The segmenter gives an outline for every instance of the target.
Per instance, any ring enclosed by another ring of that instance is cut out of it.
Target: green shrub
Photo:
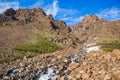
[[[104,51],[109,52],[111,52],[115,49],[111,48],[103,48]]]
[[[23,59],[25,57],[23,56],[33,57],[37,55],[39,54],[37,53],[47,53],[52,52],[63,49],[62,46],[59,45],[53,42],[48,41],[44,40],[42,40],[36,43],[31,43],[27,44],[29,43],[23,45],[14,47],[13,49],[17,51],[20,51],[20,53],[12,54],[14,55],[4,57],[0,57],[0,63],[8,62],[19,59]]]
[[[28,52],[42,53],[47,53],[52,52],[63,49],[62,46],[59,45],[53,42],[48,41],[44,40],[42,40],[36,43],[34,43],[28,44],[28,43],[20,46],[16,46],[14,49],[14,50],[19,51],[23,51],[27,52],[30,51]]]
[[[111,52],[115,49],[120,49],[120,42],[118,41],[111,41],[113,42],[105,43],[102,47],[102,48],[104,51]]]

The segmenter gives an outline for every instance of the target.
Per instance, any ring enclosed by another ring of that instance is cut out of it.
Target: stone
[[[97,55],[96,56],[98,57],[102,54],[99,52],[95,54]]]
[[[107,53],[105,57],[103,57],[109,61],[111,57],[110,53]]]
[[[87,62],[84,61],[82,64],[85,66],[86,64],[87,66]]]
[[[60,70],[55,70],[55,73],[58,74],[59,74]]]
[[[59,59],[60,59],[64,56],[60,55],[56,57],[58,58]]]
[[[23,67],[24,65],[23,61],[22,63],[21,61],[19,64],[20,67]]]
[[[105,75],[104,80],[111,80],[111,78],[112,78],[110,74],[106,74],[108,75]]]
[[[112,62],[114,63],[117,59],[117,57],[111,57]]]
[[[116,79],[119,80],[120,80],[120,74],[118,74],[117,76],[116,74]]]
[[[116,56],[120,56],[120,50],[115,49],[115,51],[114,49],[112,53]]]
[[[90,78],[90,74],[86,73],[83,73],[82,75],[82,79],[89,79]]]
[[[64,59],[63,62],[67,63],[69,61],[66,59]]]
[[[71,70],[76,68],[79,64],[80,63],[72,63],[68,66],[68,70]]]
[[[81,73],[81,74],[86,72],[84,70],[80,70],[79,73]]]
[[[75,78],[80,79],[81,77],[81,75],[79,74],[75,76],[77,77]]]
[[[98,74],[98,72],[94,71],[92,73],[93,76],[97,76]]]
[[[107,74],[106,73],[106,71],[105,70],[102,70],[98,71],[98,74],[103,75]]]
[[[51,62],[55,62],[57,60],[54,58],[52,58]]]
[[[23,60],[24,58],[24,60],[28,58],[25,56],[24,56]]]
[[[110,71],[112,70],[112,67],[109,65],[108,64],[107,70]]]

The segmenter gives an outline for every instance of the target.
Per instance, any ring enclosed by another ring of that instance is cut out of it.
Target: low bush
[[[36,43],[31,43],[27,44],[29,43],[19,46],[17,46],[13,48],[15,51],[19,51],[21,53],[14,54],[10,56],[6,57],[8,56],[4,57],[0,57],[0,63],[8,62],[19,59],[23,59],[25,55],[26,56],[33,57],[39,54],[40,52],[40,54],[45,53],[53,52],[59,50],[63,49],[64,48],[60,45],[56,44],[56,43],[44,40],[42,40]]]
[[[120,42],[118,41],[111,41],[113,42],[105,43],[102,47],[102,48],[104,51],[111,52],[115,49],[120,49]]]
[[[19,51],[23,51],[27,52],[30,51],[28,52],[42,53],[47,53],[52,52],[63,49],[62,46],[59,45],[53,42],[48,41],[44,40],[42,40],[36,43],[34,43],[28,44],[28,43],[20,46],[16,46],[14,49],[14,50]]]

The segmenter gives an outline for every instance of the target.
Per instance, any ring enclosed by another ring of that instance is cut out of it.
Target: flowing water
[[[72,56],[68,56],[67,59],[68,60],[65,64],[64,62],[62,66],[63,67],[60,71],[58,68],[61,66],[61,64],[51,66],[51,67],[44,68],[42,69],[30,70],[28,73],[18,77],[19,78],[16,78],[16,74],[17,74],[21,73],[27,69],[30,69],[28,68],[32,67],[33,64],[32,63],[28,65],[21,68],[15,68],[8,71],[7,75],[2,78],[10,80],[11,76],[13,78],[11,79],[20,80],[21,80],[29,78],[32,76],[37,76],[33,78],[35,79],[33,80],[54,80],[63,75],[66,75],[70,73],[71,72],[67,69],[69,65],[70,64],[75,63],[79,63],[80,61],[80,55],[70,55]],[[57,68],[59,71],[59,73],[56,73],[55,70],[57,70]]]

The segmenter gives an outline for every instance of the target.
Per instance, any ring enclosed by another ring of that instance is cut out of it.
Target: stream
[[[6,75],[3,76],[3,79],[8,80],[12,80],[10,79],[15,80],[55,80],[60,77],[63,76],[70,74],[70,72],[72,71],[68,70],[68,68],[70,64],[79,63],[80,66],[81,57],[83,57],[82,55],[78,54],[76,55],[71,55],[67,57],[66,58],[67,61],[66,62],[62,62],[62,64],[58,63],[53,65],[49,67],[47,67],[36,69],[32,69],[31,67],[36,65],[33,63],[31,63],[19,68],[14,68],[8,71]],[[99,47],[97,46],[91,46],[87,47],[85,46],[80,50],[82,54],[87,53],[91,52],[89,51],[94,51],[99,50]]]
[[[3,79],[7,79],[8,80],[12,79],[19,80],[27,79],[38,80],[54,80],[61,76],[66,75],[67,75],[71,72],[67,69],[70,64],[76,63],[80,63],[81,57],[80,59],[80,55],[72,55],[67,57],[67,62],[65,62],[67,63],[63,62],[62,67],[60,70],[61,64],[50,66],[52,67],[48,67],[41,69],[37,69],[33,70],[35,69],[29,71],[27,74],[22,74],[21,76],[19,75],[18,77],[18,74],[20,74],[25,71],[25,70],[29,68],[29,70],[32,65],[33,64],[30,64],[26,66],[20,68],[16,68],[12,69],[7,72],[7,75],[4,76]],[[58,74],[56,71],[58,71],[59,70]]]

